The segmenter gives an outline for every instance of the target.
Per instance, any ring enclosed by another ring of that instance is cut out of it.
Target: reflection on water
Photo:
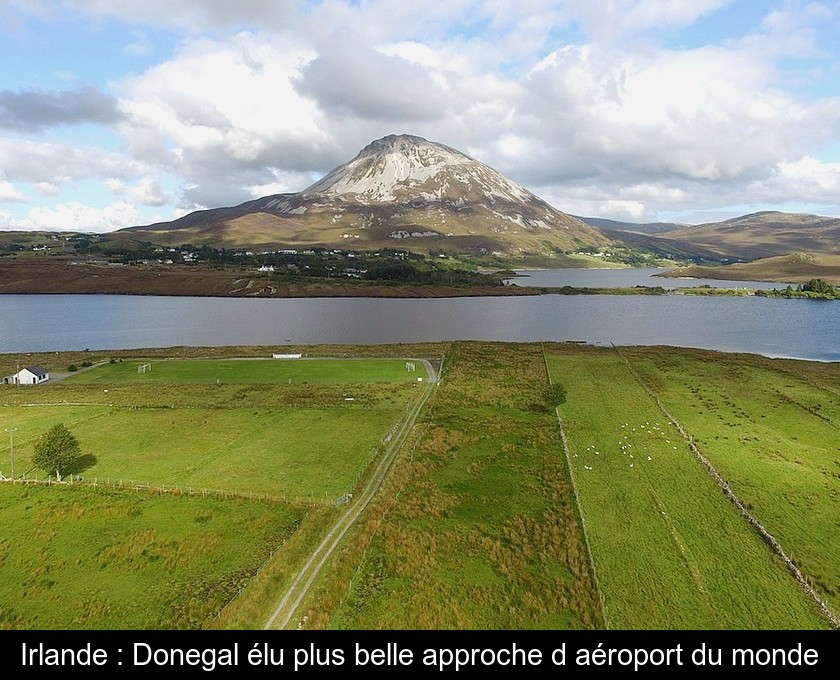
[[[644,296],[544,296],[431,299],[328,298],[306,299],[247,299],[83,295],[0,295],[0,352],[19,352],[183,346],[410,343],[467,339],[522,342],[567,340],[620,345],[672,345],[831,361],[840,360],[840,302],[742,297]]]

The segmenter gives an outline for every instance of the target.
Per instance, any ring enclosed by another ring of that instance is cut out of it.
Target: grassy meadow
[[[80,441],[83,457],[74,473],[88,480],[105,479],[295,497],[333,498],[349,490],[366,466],[376,446],[399,418],[418,386],[406,380],[405,360],[339,359],[289,362],[266,360],[167,360],[152,361],[152,372],[138,375],[135,361],[106,363],[58,382],[33,389],[4,386],[0,391],[0,421],[18,429],[15,434],[16,476],[45,477],[31,462],[36,439],[53,425],[62,421]],[[212,377],[229,365],[236,367],[228,381],[218,385]],[[288,381],[288,366],[300,366],[291,385]],[[4,456],[0,470],[8,475],[11,461]],[[419,361],[412,375],[427,376]],[[264,382],[243,383],[250,378]],[[337,382],[327,383],[331,375]]]
[[[822,621],[783,566],[738,513],[690,451],[686,442],[639,384],[616,351],[579,348],[567,353],[558,348],[547,356],[553,379],[567,387],[568,399],[559,409],[569,444],[569,458],[589,536],[595,568],[602,591],[609,626],[616,628],[820,628]]]
[[[680,423],[752,513],[777,540],[829,606],[840,611],[840,365],[660,347],[610,349],[568,344],[456,342],[448,346],[389,347],[390,360],[375,359],[372,347],[359,348],[359,359],[339,358],[353,348],[334,348],[334,361],[246,360],[188,350],[190,361],[173,361],[165,349],[109,361],[55,383],[31,388],[0,386],[0,427],[15,429],[15,474],[46,477],[31,464],[35,439],[57,422],[65,423],[83,447],[77,477],[236,492],[232,498],[74,485],[0,487],[0,628],[255,628],[263,625],[285,587],[343,509],[323,503],[311,507],[278,500],[285,496],[327,501],[350,489],[421,389],[422,363],[409,373],[401,356],[445,356],[439,384],[380,490],[319,578],[295,621],[312,629],[815,629],[829,626],[799,585],[712,479],[634,372]],[[556,411],[545,401],[550,380],[566,387],[567,399]],[[0,439],[0,473],[9,476],[9,439]],[[152,372],[137,374],[137,365],[151,362]],[[71,362],[63,354],[52,359],[62,367]]]
[[[639,374],[656,392],[739,497],[783,547],[809,581],[835,611],[840,611],[840,365],[805,362],[664,348],[652,353],[633,348],[623,351]]]
[[[30,478],[46,476],[31,464],[35,439],[54,423],[63,422],[79,440],[83,451],[82,465],[74,471],[86,480],[123,480],[146,484],[190,487],[294,497],[334,498],[348,490],[367,463],[374,448],[401,413],[390,409],[371,411],[350,408],[294,409],[140,409],[55,405],[37,409],[0,407],[0,420],[16,425],[16,473]],[[5,460],[0,470],[7,471],[9,460]]]
[[[414,381],[428,378],[422,362],[414,362],[415,371],[408,371],[406,360],[392,359],[348,359],[328,358],[286,360],[280,359],[141,359],[104,364],[75,374],[66,379],[69,383],[99,385],[133,383],[156,384],[194,384],[223,383],[256,385],[263,384],[298,383],[333,384]],[[150,365],[148,372],[138,374],[138,366]]]
[[[543,392],[548,380],[540,346],[481,343],[455,343],[449,351],[431,407],[407,453],[392,474],[388,484],[323,583],[315,602],[308,608],[308,626],[350,629],[367,628],[474,629],[587,628],[603,626],[600,606],[563,460],[556,418],[544,405]]]
[[[4,528],[0,548],[0,629],[138,629],[201,628],[250,581],[262,564],[293,534],[306,513],[303,509],[277,503],[111,491],[75,485],[46,487],[0,484],[0,523]]]
[[[219,358],[211,360],[152,359],[152,372],[138,375],[136,366],[145,359],[108,362],[54,383],[35,387],[0,386],[0,423],[15,430],[15,477],[46,479],[47,473],[32,467],[35,440],[55,424],[62,421],[79,440],[82,455],[73,471],[74,485],[0,485],[0,524],[10,528],[0,540],[0,628],[189,628],[218,626],[217,615],[253,578],[261,566],[276,592],[298,560],[306,558],[299,551],[323,531],[332,508],[297,505],[295,499],[329,501],[351,489],[418,391],[417,377],[427,378],[422,362],[409,374],[404,360],[350,359],[312,360],[292,362]],[[158,494],[143,488],[104,488],[105,480],[196,492],[202,490],[232,492],[233,496]],[[11,451],[0,444],[0,473],[10,476]],[[235,366],[219,384],[214,376],[228,365]],[[237,619],[236,626],[251,627],[259,622]]]

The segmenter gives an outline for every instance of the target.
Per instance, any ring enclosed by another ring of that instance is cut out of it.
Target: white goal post
[[[152,368],[152,364],[151,363],[148,363],[144,364],[138,365],[137,370],[138,373],[143,374],[148,373],[146,372],[151,372]]]

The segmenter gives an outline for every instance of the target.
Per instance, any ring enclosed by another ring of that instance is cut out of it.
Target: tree
[[[80,446],[76,438],[66,427],[62,422],[54,426],[36,441],[33,462],[36,466],[50,473],[54,470],[58,481],[61,481],[62,470],[66,471],[80,457]]]
[[[559,383],[553,383],[546,391],[546,401],[551,408],[556,408],[564,403],[565,403],[567,394],[564,386]]]
[[[834,296],[835,292],[835,287],[824,280],[819,278],[808,280],[808,283],[802,286],[803,291],[815,293],[819,295],[830,297]]]

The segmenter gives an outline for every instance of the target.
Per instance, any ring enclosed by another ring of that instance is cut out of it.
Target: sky
[[[840,40],[840,2],[834,0],[451,0],[428,2],[381,0],[0,0],[0,229],[101,232],[173,219],[197,209],[230,206],[265,195],[302,190],[377,138],[404,132],[449,145],[491,166],[567,213],[635,222],[708,223],[766,209],[840,216]]]

